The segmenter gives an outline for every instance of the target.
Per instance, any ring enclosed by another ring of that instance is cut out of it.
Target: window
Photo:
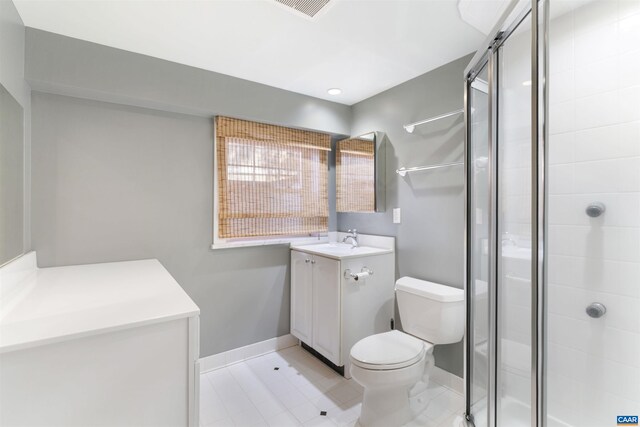
[[[372,140],[359,138],[352,139],[342,140],[337,142],[336,165],[336,211],[341,212],[375,212],[375,144]]]
[[[328,153],[331,148],[329,135],[246,121],[218,116],[216,120],[217,205],[215,223],[214,244],[249,238],[257,239],[279,236],[307,236],[328,231]]]

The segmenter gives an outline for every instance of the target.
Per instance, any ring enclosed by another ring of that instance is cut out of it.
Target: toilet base
[[[369,427],[381,427],[400,426],[412,420],[413,416],[409,403],[409,387],[403,385],[402,387],[383,389],[365,390],[363,396],[362,411],[358,421],[359,425]]]
[[[389,386],[381,385],[390,383],[383,380],[386,375],[394,375],[389,371],[378,372],[376,379],[380,380],[375,386],[372,384],[364,385],[364,392],[361,413],[356,425],[362,427],[399,427],[415,419],[426,407],[429,402],[421,397],[426,392],[430,373],[433,366],[433,354],[429,351],[424,359],[415,365],[402,369],[402,374],[404,381],[400,380]],[[357,368],[354,377],[357,381],[361,377]],[[395,375],[400,374],[396,371]]]

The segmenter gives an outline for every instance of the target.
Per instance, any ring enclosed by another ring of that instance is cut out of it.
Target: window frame
[[[268,236],[237,238],[219,238],[219,205],[218,166],[218,157],[217,152],[218,148],[217,127],[215,119],[218,116],[214,116],[213,149],[213,226],[212,240],[211,249],[226,249],[243,247],[247,247],[288,244],[289,245],[298,245],[329,242],[328,232],[309,234],[308,236],[294,235],[286,235]]]

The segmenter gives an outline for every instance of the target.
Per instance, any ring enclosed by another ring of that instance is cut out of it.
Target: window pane
[[[216,123],[218,174],[218,233],[220,238],[232,238],[286,235],[300,235],[328,231],[328,179],[327,154],[330,147],[330,136],[322,134],[226,118],[218,116]]]

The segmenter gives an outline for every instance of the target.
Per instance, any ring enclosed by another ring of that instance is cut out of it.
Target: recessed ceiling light
[[[340,95],[342,92],[343,91],[339,88],[331,88],[327,90],[327,93],[331,95]]]
[[[532,84],[533,83],[529,80],[525,81],[521,84],[524,86],[531,86]]]

